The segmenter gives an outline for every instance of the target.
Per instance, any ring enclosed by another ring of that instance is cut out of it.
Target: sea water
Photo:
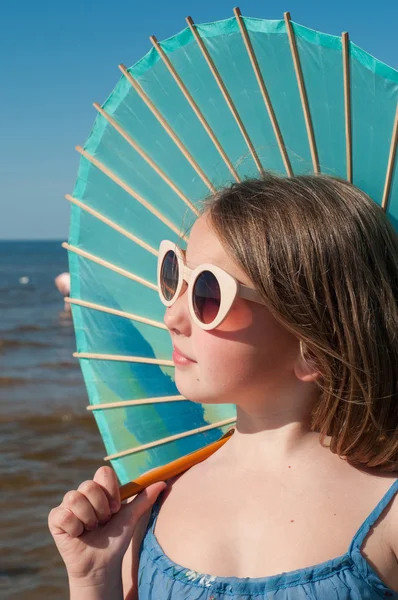
[[[65,569],[47,528],[47,516],[50,509],[60,503],[64,494],[70,489],[76,489],[81,481],[90,478],[101,464],[105,451],[92,414],[86,411],[88,400],[78,361],[72,357],[75,346],[72,318],[64,310],[64,301],[54,284],[55,277],[60,273],[68,270],[67,255],[60,241],[37,241],[9,242],[0,242],[0,443],[1,451],[0,474],[0,598],[5,599],[65,599],[69,598]]]

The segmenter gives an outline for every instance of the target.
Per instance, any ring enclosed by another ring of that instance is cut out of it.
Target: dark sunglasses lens
[[[220,286],[214,274],[209,271],[203,271],[195,281],[193,292],[193,305],[196,316],[203,324],[209,324],[213,322],[217,316],[219,311],[221,299]]]
[[[160,281],[161,291],[166,301],[172,300],[177,290],[179,278],[179,268],[176,253],[170,250],[166,254],[164,258],[162,263],[160,277]]]

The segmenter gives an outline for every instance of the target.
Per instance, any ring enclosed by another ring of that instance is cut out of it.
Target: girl
[[[357,600],[398,597],[398,391],[398,238],[380,207],[348,182],[325,176],[265,177],[231,185],[206,201],[202,215],[193,225],[186,254],[167,242],[160,248],[160,296],[168,307],[164,317],[174,346],[175,380],[180,393],[197,403],[236,403],[237,419],[235,433],[214,455],[168,483],[166,493],[155,502],[165,483],[154,484],[121,510],[116,478],[111,468],[100,468],[92,482],[85,482],[50,513],[49,526],[68,569],[72,599],[140,599],[235,600],[245,598],[284,600]],[[188,269],[196,269],[194,282]]]

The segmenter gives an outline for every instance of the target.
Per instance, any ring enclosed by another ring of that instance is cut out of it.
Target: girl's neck
[[[224,447],[236,467],[252,471],[259,470],[264,471],[264,469],[277,471],[292,463],[303,465],[313,464],[314,456],[320,451],[319,433],[311,431],[306,423],[292,422],[278,428],[258,430],[250,432],[242,428],[238,419],[234,434]]]
[[[322,448],[319,441],[319,433],[311,431],[311,414],[313,406],[319,396],[319,390],[313,389],[307,389],[307,394],[299,399],[296,395],[281,396],[273,403],[265,401],[249,404],[247,397],[244,403],[237,405],[237,421],[234,434],[225,446],[225,452],[237,467],[247,470],[262,469],[266,466],[276,470],[294,462],[304,464],[313,462],[315,456]],[[328,444],[328,438],[324,443]]]

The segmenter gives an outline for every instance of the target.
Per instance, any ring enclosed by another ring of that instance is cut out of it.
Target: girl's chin
[[[226,401],[223,401],[218,398],[210,397],[197,397],[189,396],[186,394],[182,394],[189,400],[195,403],[200,404],[207,405],[207,404],[211,405],[220,404],[230,404]]]
[[[180,394],[195,403],[202,404],[231,404],[230,395],[225,393],[223,389],[217,391],[218,386],[216,381],[214,386],[204,376],[202,382],[200,375],[187,369],[175,369],[175,384]]]
[[[179,392],[182,395],[192,402],[200,404],[229,404],[230,402],[224,399],[219,395],[218,396],[213,393],[206,394],[206,392],[198,390],[198,385],[192,384],[193,385],[186,384],[182,384],[176,381],[176,385]]]

